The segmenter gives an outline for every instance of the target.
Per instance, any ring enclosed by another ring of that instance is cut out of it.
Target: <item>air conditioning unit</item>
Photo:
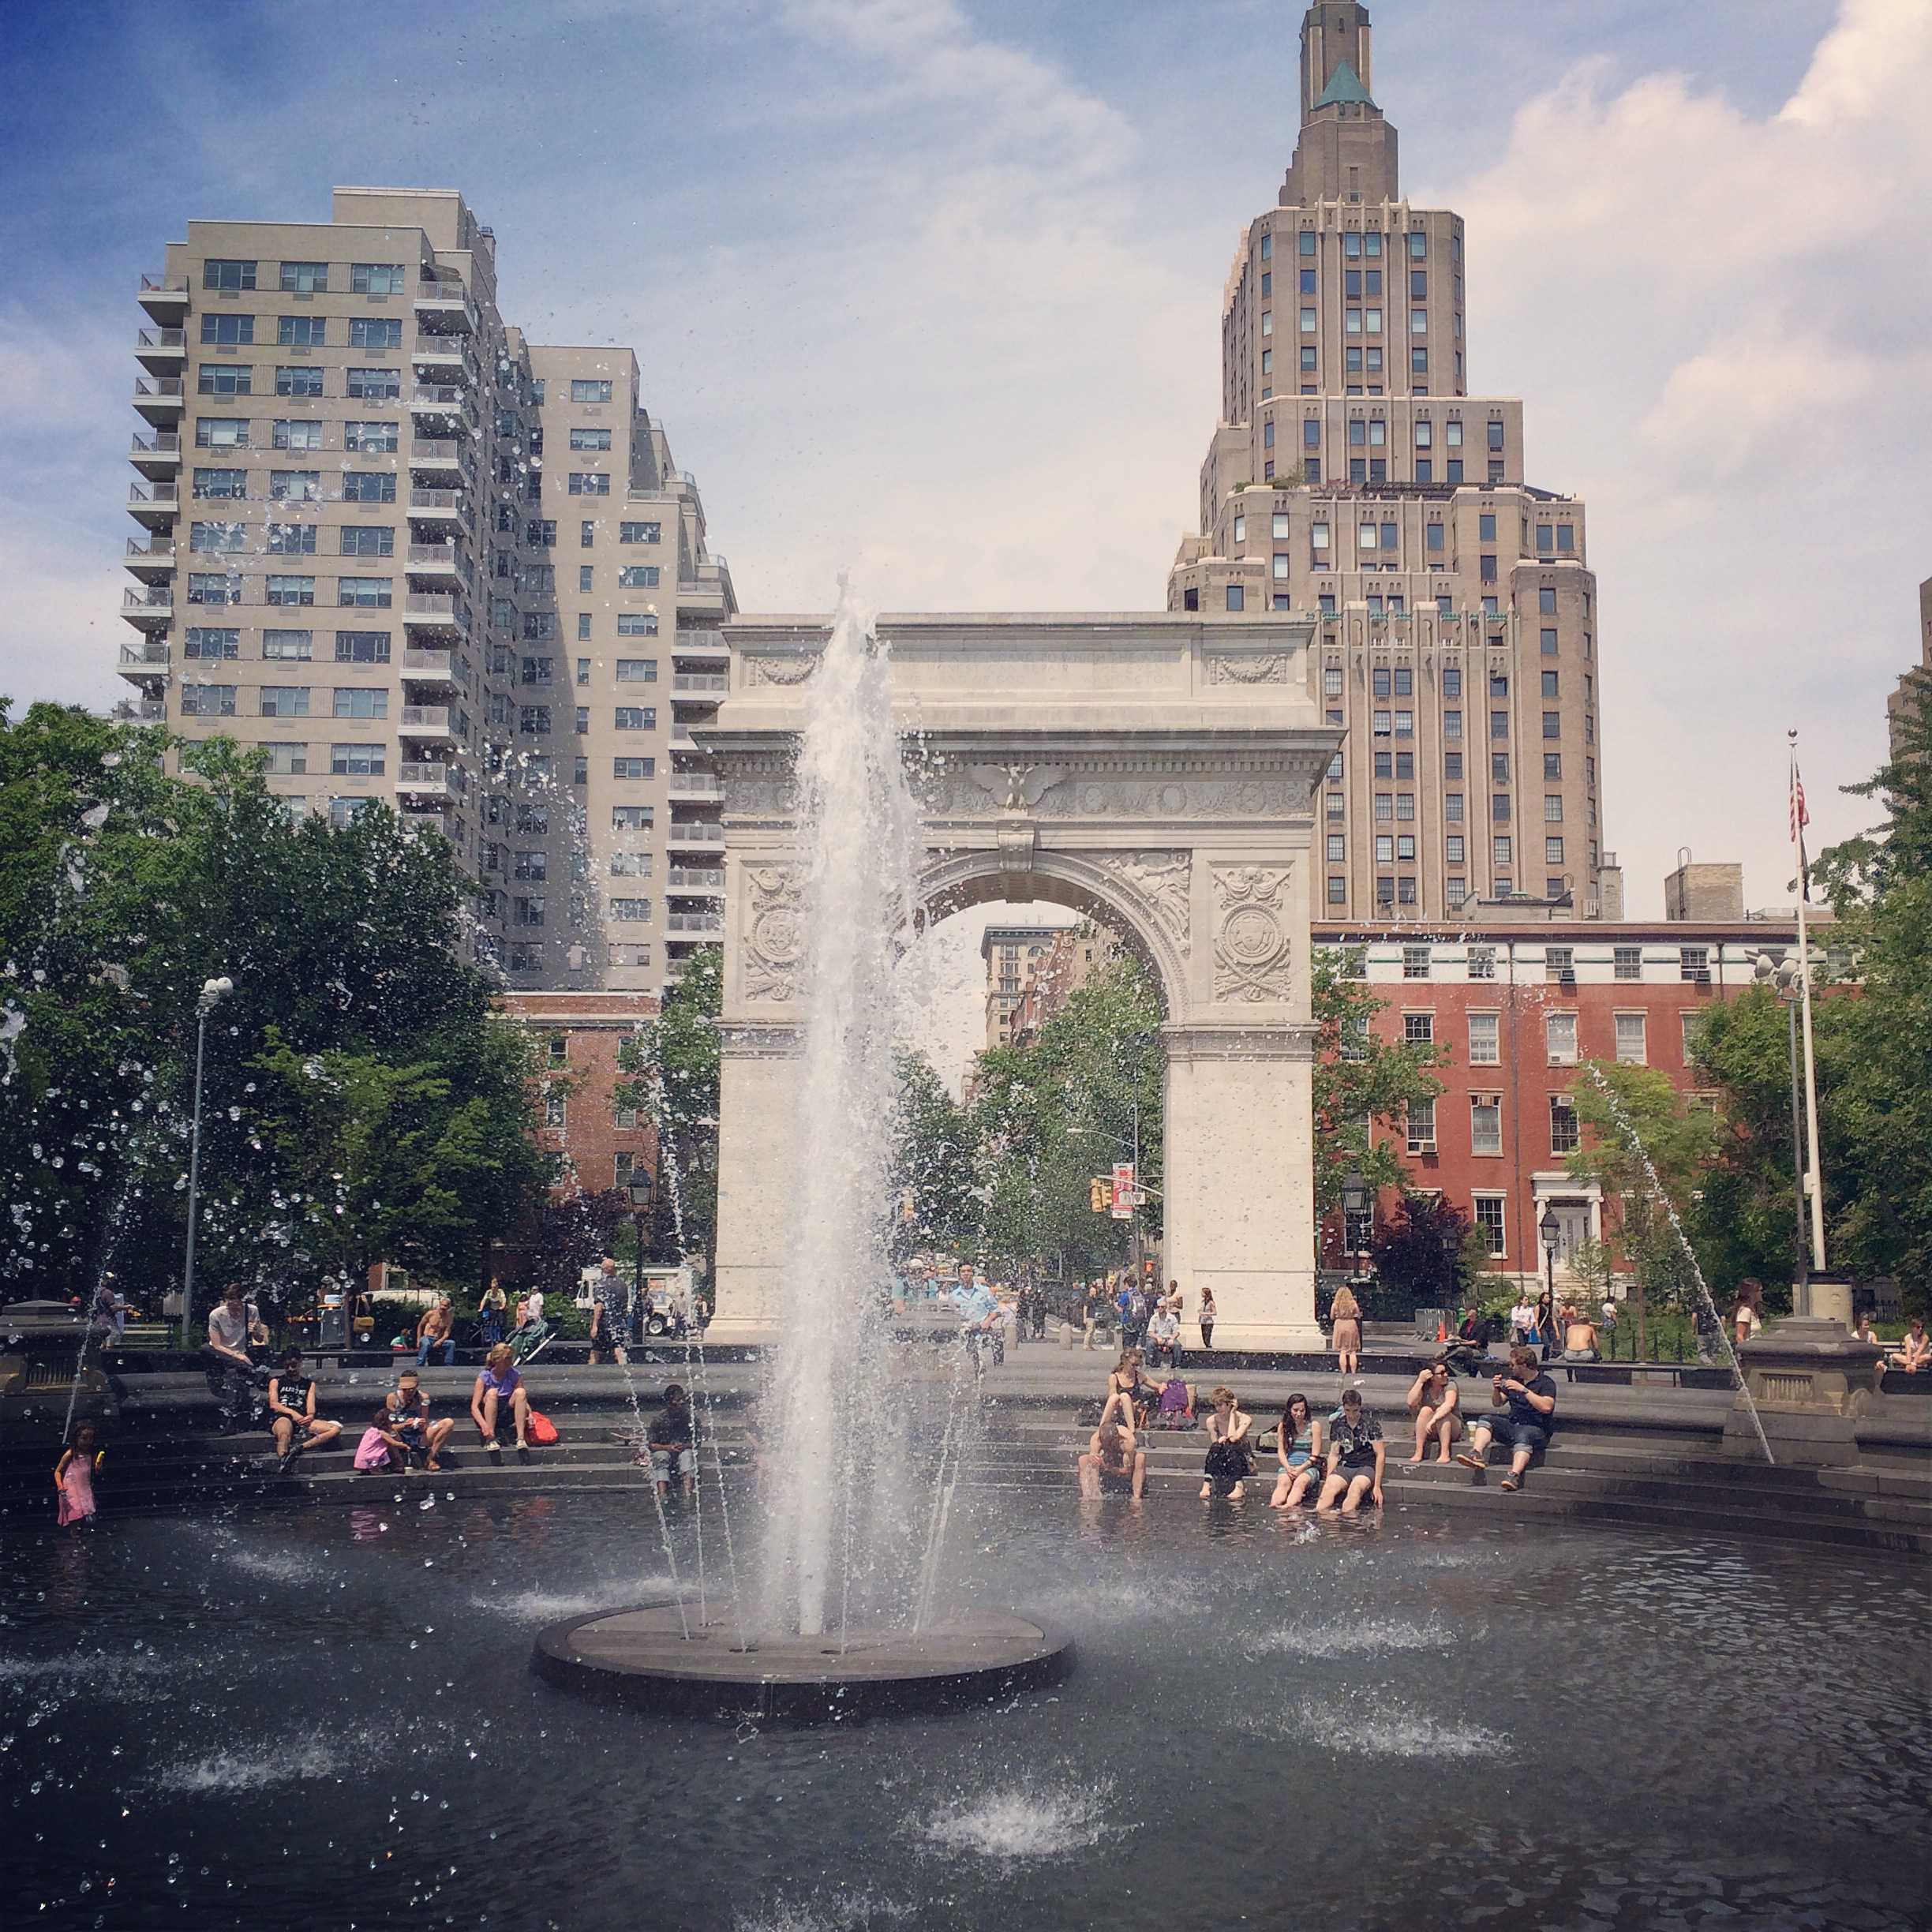
[[[1565,967],[1559,969],[1556,976],[1558,984],[1563,988],[1574,990],[1577,984],[1577,976],[1574,967]]]

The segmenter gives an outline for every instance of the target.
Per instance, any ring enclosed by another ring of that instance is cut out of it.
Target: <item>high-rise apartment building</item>
[[[988,926],[983,936],[980,950],[987,967],[986,1013],[986,1046],[989,1050],[1013,1044],[1013,1023],[1024,998],[1046,957],[1058,929],[1043,925]]]
[[[152,324],[137,338],[135,470],[125,616],[139,637],[121,653],[137,713],[189,738],[220,732],[265,752],[269,784],[296,810],[343,818],[376,799],[445,835],[484,889],[474,944],[517,985],[655,991],[682,953],[717,935],[721,841],[716,784],[688,736],[721,695],[732,586],[723,560],[709,555],[695,482],[674,468],[661,428],[643,410],[630,353],[533,347],[498,311],[495,239],[454,191],[339,188],[328,223],[193,221],[139,294]]]
[[[1324,0],[1308,8],[1301,32],[1301,134],[1276,206],[1248,224],[1222,300],[1221,417],[1200,474],[1200,535],[1185,539],[1168,579],[1170,608],[1320,614],[1312,665],[1327,720],[1347,733],[1324,784],[1316,905],[1328,918],[1437,920],[1476,899],[1571,899],[1579,915],[1598,916],[1602,837],[1597,590],[1586,561],[1585,505],[1527,482],[1521,402],[1470,394],[1463,222],[1451,211],[1413,208],[1399,192],[1396,133],[1372,97],[1370,17],[1354,0]]]

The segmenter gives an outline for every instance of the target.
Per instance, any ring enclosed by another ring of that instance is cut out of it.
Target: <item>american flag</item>
[[[1808,863],[1803,829],[1810,822],[1801,777],[1795,758],[1792,763],[1789,807],[1792,838],[1798,855],[1798,886],[1802,899],[1809,902]]]

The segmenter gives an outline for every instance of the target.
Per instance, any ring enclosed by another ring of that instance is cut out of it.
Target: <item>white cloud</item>
[[[1516,114],[1505,151],[1485,173],[1443,191],[1468,219],[1472,383],[1526,397],[1531,477],[1587,496],[1601,604],[1608,841],[1625,861],[1633,910],[1650,911],[1677,845],[1746,861],[1748,899],[1773,903],[1791,871],[1784,844],[1784,729],[1800,726],[1818,844],[1865,822],[1870,807],[1835,795],[1882,755],[1883,692],[1911,654],[1915,580],[1928,571],[1924,452],[1932,437],[1932,358],[1923,330],[1932,277],[1900,222],[1932,189],[1932,13],[1918,0],[1846,0],[1795,92],[1777,111],[1754,115],[1673,74],[1648,75],[1613,92],[1602,62],[1587,62]]]

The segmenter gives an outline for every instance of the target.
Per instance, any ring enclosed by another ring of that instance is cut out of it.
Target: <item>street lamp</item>
[[[1551,1304],[1552,1323],[1555,1318],[1554,1261],[1560,1231],[1559,1220],[1552,1205],[1547,1205],[1538,1223],[1545,1256],[1546,1270],[1546,1292]]]
[[[1371,1194],[1368,1183],[1358,1167],[1351,1169],[1343,1179],[1341,1194],[1345,1219],[1344,1231],[1345,1248],[1356,1262],[1354,1273],[1360,1275],[1361,1251],[1350,1239],[1369,1213]]]
[[[1810,1314],[1810,1257],[1806,1226],[1806,1185],[1799,1077],[1799,1011],[1803,979],[1795,963],[1782,960],[1774,963],[1768,953],[1760,952],[1753,964],[1753,979],[1757,984],[1773,990],[1786,1008],[1788,1022],[1792,1148],[1795,1193],[1796,1255],[1795,1312],[1802,1316]]]
[[[198,1198],[198,1170],[206,1025],[213,1008],[234,990],[232,979],[224,976],[205,980],[197,1002],[197,1039],[191,1132],[191,1156],[187,1211],[188,1218],[182,1306],[182,1347],[184,1352],[190,1350]]]
[[[654,1204],[654,1184],[648,1174],[638,1178],[635,1173],[627,1189],[633,1212],[635,1252],[635,1263],[634,1296],[630,1320],[626,1323],[627,1331],[632,1331],[646,1316],[643,1301],[644,1223]]]

